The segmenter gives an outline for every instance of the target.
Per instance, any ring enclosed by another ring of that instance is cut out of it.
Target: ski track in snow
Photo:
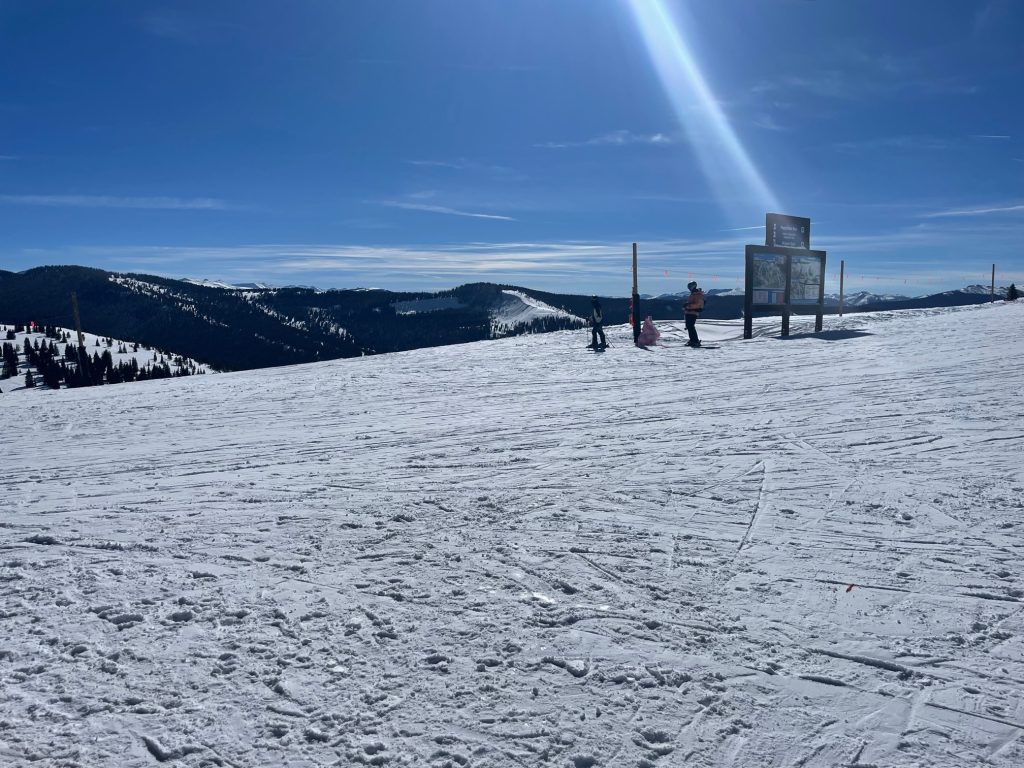
[[[0,764],[15,766],[548,766],[940,766],[1024,764],[1024,589],[1024,437],[1020,430],[1021,352],[1024,305],[995,305],[951,310],[917,310],[828,319],[822,339],[805,334],[810,322],[794,318],[795,337],[739,340],[735,322],[697,326],[721,350],[686,350],[682,323],[661,323],[665,345],[635,350],[628,326],[608,329],[610,348],[599,355],[586,350],[588,329],[312,365],[102,388],[3,396],[6,458],[0,490]]]

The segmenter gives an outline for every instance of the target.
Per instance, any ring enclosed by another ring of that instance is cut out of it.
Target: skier
[[[689,336],[689,340],[685,345],[693,347],[700,347],[701,343],[696,331],[695,324],[704,306],[705,300],[704,293],[698,286],[697,281],[690,281],[687,286],[690,292],[685,308],[685,325]]]
[[[603,329],[603,317],[600,303],[597,296],[593,296],[591,301],[592,305],[591,321],[592,327],[592,342],[587,348],[602,349],[608,347]],[[600,344],[598,344],[598,336],[600,336]]]
[[[638,339],[638,343],[643,346],[654,345],[660,337],[660,333],[655,326],[650,315],[648,315],[643,322],[641,331]]]

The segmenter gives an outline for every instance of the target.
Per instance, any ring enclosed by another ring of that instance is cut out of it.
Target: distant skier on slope
[[[655,326],[649,314],[643,321],[641,332],[638,338],[638,343],[643,346],[647,346],[654,345],[660,337],[660,333]]]
[[[698,286],[697,281],[690,281],[687,286],[690,292],[685,308],[685,324],[689,337],[689,341],[685,344],[692,347],[701,347],[701,342],[696,331],[695,324],[704,306],[705,300],[704,292]]]
[[[590,318],[592,329],[592,342],[587,348],[602,349],[608,346],[603,329],[603,316],[601,306],[597,296],[593,296],[591,301],[592,305],[592,310]],[[600,344],[598,344],[598,336],[600,336]]]

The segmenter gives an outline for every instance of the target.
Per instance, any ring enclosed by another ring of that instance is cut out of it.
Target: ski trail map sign
[[[771,213],[766,215],[766,245],[747,245],[745,249],[746,263],[744,329],[744,339],[752,338],[752,318],[754,312],[769,312],[782,315],[782,336],[789,336],[789,322],[791,314],[812,314],[816,315],[815,332],[821,332],[824,304],[824,287],[826,251],[810,250],[810,219]]]

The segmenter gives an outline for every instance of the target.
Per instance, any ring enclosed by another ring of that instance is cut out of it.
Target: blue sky
[[[988,281],[995,262],[998,283],[1024,282],[1024,1],[1004,0],[285,0],[144,2],[137,0],[0,0],[0,267],[17,271],[46,264],[75,264],[172,276],[304,285],[435,290],[481,279],[559,291],[624,295],[630,291],[630,242],[639,242],[642,293],[677,292],[692,275],[708,287],[735,287],[742,276],[743,244],[761,242],[768,209],[812,218],[812,246],[829,251],[828,289],[833,291],[839,260],[846,260],[848,289],[924,293]]]

